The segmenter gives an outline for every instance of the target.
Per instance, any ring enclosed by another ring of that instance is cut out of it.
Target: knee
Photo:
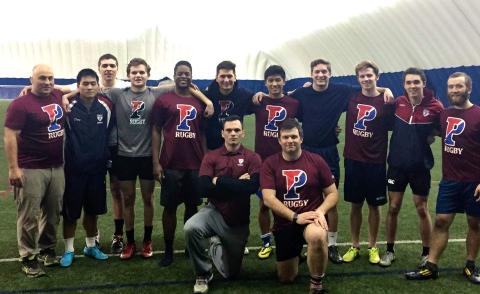
[[[401,206],[398,204],[394,203],[390,203],[389,205],[388,214],[393,216],[397,216],[399,213]]]
[[[148,198],[143,198],[143,201],[144,207],[149,207],[147,208],[153,207],[153,201],[152,197],[146,197]]]
[[[435,220],[434,227],[439,230],[447,230],[450,222],[446,218],[437,216]]]
[[[309,231],[305,234],[305,242],[306,240],[308,246],[314,248],[320,248],[327,245],[327,232],[323,229],[319,227],[313,230]]]
[[[468,217],[467,219],[469,230],[478,234],[480,233],[480,219],[475,217]]]
[[[125,207],[133,207],[135,203],[135,196],[133,195],[125,195],[124,199],[124,203]]]
[[[427,207],[425,206],[427,205],[418,205],[416,208],[418,216],[423,219],[429,216],[429,212]]]

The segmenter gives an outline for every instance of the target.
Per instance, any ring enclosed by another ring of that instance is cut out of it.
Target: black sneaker
[[[24,272],[26,276],[31,278],[38,277],[45,275],[45,271],[41,268],[39,264],[36,256],[32,255],[33,256],[24,257],[22,258],[21,265],[22,272]]]
[[[439,275],[438,270],[434,270],[430,269],[425,265],[413,271],[405,273],[405,278],[408,280],[420,280],[437,279]]]
[[[112,254],[120,254],[122,251],[124,247],[123,235],[113,235],[112,240],[111,246],[111,250]]]
[[[160,267],[166,267],[170,266],[173,262],[173,252],[167,252],[167,250],[164,254],[164,255],[160,261],[159,264]]]
[[[336,245],[333,245],[328,247],[328,257],[330,261],[336,264],[340,264],[344,261],[343,260],[338,251],[338,249]]]
[[[478,267],[473,268],[473,271],[471,268],[465,267],[464,267],[463,271],[463,275],[470,281],[475,284],[480,284],[480,272]]]
[[[38,256],[38,261],[42,262],[45,267],[49,267],[59,265],[59,258],[56,256],[55,251],[55,250],[51,248],[47,248],[40,251],[40,253]]]

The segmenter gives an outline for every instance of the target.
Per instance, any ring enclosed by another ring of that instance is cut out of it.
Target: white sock
[[[73,237],[71,238],[64,239],[65,247],[65,251],[74,252],[74,239]]]
[[[95,239],[99,244],[100,242],[100,232],[97,228],[97,233],[95,237]]]
[[[89,247],[94,247],[96,246],[95,242],[96,238],[95,236],[93,237],[87,237],[85,238],[86,242],[86,246]]]
[[[330,232],[329,230],[328,235],[328,246],[336,246],[337,242],[337,238],[338,232]]]

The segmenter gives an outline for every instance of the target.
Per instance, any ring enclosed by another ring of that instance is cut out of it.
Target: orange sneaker
[[[123,249],[120,255],[120,259],[125,260],[131,259],[134,255],[136,251],[136,247],[135,243],[127,243],[125,247]]]
[[[143,245],[143,249],[141,255],[142,253],[143,258],[151,258],[153,255],[152,241],[150,240],[148,241],[144,241]]]

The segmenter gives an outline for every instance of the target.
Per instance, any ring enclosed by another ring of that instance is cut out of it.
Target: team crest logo
[[[177,104],[177,108],[179,111],[179,123],[176,127],[177,131],[190,131],[189,121],[193,120],[196,118],[197,112],[196,108],[194,106],[186,104]]]
[[[130,116],[130,118],[134,119],[138,119],[142,117],[142,114],[145,109],[145,105],[143,101],[138,101],[134,100],[136,101],[131,101],[131,108],[132,112]]]
[[[451,146],[455,146],[455,142],[454,137],[455,135],[459,135],[465,130],[466,124],[464,120],[460,118],[452,117],[448,117],[446,121],[447,121],[447,127],[446,129],[444,141],[445,145]]]
[[[61,129],[61,125],[57,122],[63,117],[63,110],[60,105],[56,104],[50,104],[45,106],[41,107],[42,111],[46,113],[47,113],[48,116],[50,121],[50,125],[48,127],[48,132],[53,132],[57,131]]]
[[[306,172],[302,170],[297,169],[295,170],[282,170],[282,175],[285,177],[286,181],[286,188],[287,192],[284,195],[284,199],[287,200],[296,200],[300,199],[300,195],[296,190],[301,187],[305,185],[307,181],[307,176]]]
[[[99,122],[103,121],[103,114],[97,114],[97,121]]]
[[[362,104],[358,104],[357,107],[358,111],[356,124],[355,122],[354,124],[354,128],[356,129],[365,131],[367,128],[365,124],[366,121],[370,121],[374,120],[377,114],[377,111],[374,106]]]
[[[238,159],[238,163],[237,166],[243,166],[244,164],[244,160],[245,159],[242,158]]]
[[[276,105],[266,105],[266,109],[268,113],[267,123],[264,128],[265,130],[270,131],[278,131],[277,121],[278,122],[284,121],[287,116],[287,111],[284,107]]]
[[[430,112],[428,109],[424,109],[423,112],[423,116],[425,117],[429,116]]]
[[[228,100],[219,100],[220,110],[220,116],[223,117],[229,116],[229,110],[233,109],[234,105],[234,104],[232,101]]]

